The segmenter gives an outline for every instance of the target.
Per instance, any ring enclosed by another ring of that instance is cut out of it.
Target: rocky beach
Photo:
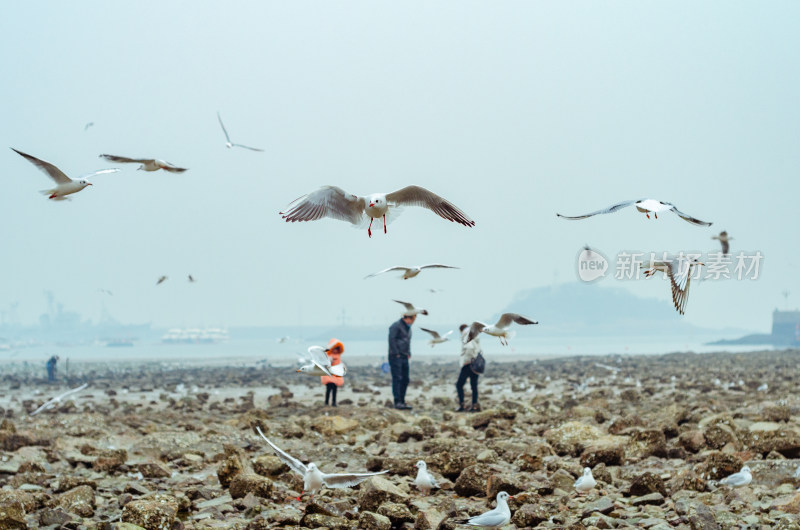
[[[0,387],[2,457],[0,463],[0,528],[200,529],[205,528],[457,528],[457,520],[492,509],[499,490],[512,494],[510,528],[643,528],[652,529],[800,528],[800,478],[794,476],[800,462],[800,399],[797,394],[798,350],[745,353],[592,356],[508,362],[488,361],[486,374],[479,380],[481,412],[453,413],[458,366],[411,360],[410,412],[391,409],[391,378],[375,366],[350,366],[336,407],[326,407],[320,380],[262,362],[212,366],[187,363],[90,363],[70,365],[69,377],[48,385],[42,365],[2,364]],[[286,453],[331,473],[389,470],[351,489],[321,489],[312,499],[302,493],[302,477],[287,468],[255,431],[256,425]],[[422,458],[442,487],[425,496],[414,487],[415,463]],[[752,483],[734,488],[718,482],[746,465],[752,470]],[[87,382],[88,387],[39,414],[29,415],[48,399]],[[585,467],[591,468],[598,485],[584,495],[572,488]]]

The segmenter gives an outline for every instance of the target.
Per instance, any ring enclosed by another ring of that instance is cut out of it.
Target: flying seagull
[[[712,238],[720,241],[722,249],[722,254],[726,256],[729,252],[729,241],[735,239],[728,236],[727,231],[722,231],[718,236],[712,236]]]
[[[514,498],[504,491],[500,491],[496,496],[497,504],[495,508],[482,514],[470,518],[453,521],[457,523],[488,528],[497,528],[508,524],[511,518],[511,513],[507,503],[508,498]]]
[[[445,342],[449,340],[448,337],[453,331],[451,330],[447,332],[443,337],[436,331],[425,328],[420,328],[421,330],[431,334],[433,338],[431,339],[429,343],[431,347],[437,344]]]
[[[265,150],[261,149],[252,147],[241,144],[231,142],[229,135],[221,119],[219,112],[217,112],[219,122],[225,135],[226,139],[226,147],[231,148],[235,146],[240,147],[254,151],[262,152]]]
[[[680,315],[684,314],[689,292],[689,286],[692,273],[696,267],[706,265],[695,258],[685,258],[681,259],[668,256],[661,260],[655,259],[648,262],[642,265],[645,269],[644,273],[647,278],[652,276],[658,271],[665,273],[670,280],[673,304]]]
[[[375,472],[371,473],[354,473],[330,474],[321,472],[314,463],[304,464],[280,449],[267,438],[257,425],[256,428],[261,437],[265,440],[278,456],[290,469],[303,476],[304,482],[304,490],[300,493],[301,497],[305,492],[310,492],[312,501],[314,495],[323,485],[331,489],[340,489],[353,487],[374,476],[388,473],[388,471]],[[299,502],[300,497],[296,498]]]
[[[81,391],[87,387],[89,383],[85,383],[80,386],[70,390],[53,398],[46,402],[34,411],[30,413],[30,416],[34,416],[43,411],[55,407],[59,403],[67,396]]]
[[[433,488],[439,489],[440,487],[435,478],[427,469],[426,464],[422,459],[415,464],[418,470],[414,483],[421,492],[428,496]]]
[[[48,198],[54,200],[66,200],[68,195],[78,192],[93,184],[85,179],[95,175],[117,172],[121,170],[117,169],[107,169],[98,171],[85,175],[79,179],[75,180],[71,179],[67,176],[58,168],[54,165],[12,148],[11,149],[26,159],[48,175],[56,183],[56,187],[49,190],[43,190],[40,192],[48,196]]]
[[[346,373],[346,369],[343,363],[333,366],[331,364],[331,359],[327,354],[327,350],[319,346],[312,346],[307,349],[310,358],[307,363],[295,371],[313,376],[334,376],[343,377]]]
[[[402,278],[404,280],[416,277],[423,269],[430,268],[435,268],[458,269],[458,267],[440,264],[429,264],[425,265],[408,267],[400,266],[394,266],[366,276],[365,279],[379,275],[391,271],[404,271]]]
[[[386,233],[386,225],[396,217],[403,206],[417,206],[429,209],[444,219],[470,227],[476,224],[463,211],[445,199],[422,187],[412,185],[387,194],[377,193],[365,196],[354,195],[334,186],[324,186],[293,201],[281,215],[287,222],[312,221],[327,217],[349,222],[357,226],[362,226],[369,218],[368,235],[371,238],[371,227],[374,220],[382,220],[384,233]]]
[[[100,157],[113,162],[124,163],[138,163],[142,165],[136,169],[151,172],[164,169],[163,170],[175,173],[181,173],[187,171],[187,168],[182,168],[160,159],[147,159],[131,158],[106,154],[101,154]]]
[[[190,273],[187,278],[190,283],[195,283],[196,281]]]
[[[752,480],[752,476],[750,468],[747,466],[743,466],[739,472],[730,475],[720,480],[720,484],[724,484],[732,487],[743,486],[748,485]]]
[[[165,275],[163,275],[158,278],[156,285],[159,285],[168,279],[169,278]]]
[[[567,216],[557,213],[557,216],[571,220],[575,220],[584,219],[595,215],[613,213],[619,210],[635,204],[638,211],[646,214],[649,220],[651,211],[657,220],[658,212],[671,211],[686,221],[699,226],[709,226],[713,223],[702,221],[686,214],[677,209],[677,207],[671,203],[652,199],[638,199],[640,200],[627,201],[619,203],[605,209],[578,216]]]
[[[406,310],[403,314],[403,316],[416,316],[420,314],[424,315],[428,315],[428,311],[426,309],[416,308],[410,303],[397,300],[392,300],[405,306]]]
[[[585,493],[591,490],[596,486],[596,481],[593,476],[591,469],[589,467],[585,467],[583,471],[583,475],[576,480],[574,484],[574,487],[578,493]]]
[[[86,131],[95,124],[93,123],[95,122],[89,122],[85,124],[84,131]]]
[[[515,332],[509,329],[512,323],[523,325],[539,324],[537,322],[515,313],[503,313],[495,325],[488,325],[482,322],[478,321],[473,322],[470,328],[466,342],[469,342],[476,338],[481,332],[500,338],[501,344],[508,345],[508,340],[514,336]]]

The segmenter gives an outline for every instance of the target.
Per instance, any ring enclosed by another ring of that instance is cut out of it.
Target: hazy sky
[[[0,21],[0,56],[3,65],[0,169],[3,175],[0,310],[18,301],[18,320],[31,324],[45,309],[48,289],[67,308],[97,320],[103,303],[116,320],[168,326],[334,324],[345,309],[348,324],[388,324],[400,315],[393,297],[429,308],[429,326],[488,318],[510,302],[517,290],[576,280],[575,257],[586,242],[611,257],[621,250],[716,250],[712,235],[725,228],[734,238],[732,250],[760,251],[764,256],[758,281],[709,281],[693,285],[685,321],[707,327],[769,328],[771,310],[800,300],[797,204],[800,188],[800,2],[737,2],[390,2],[369,0],[361,2],[17,2]],[[396,222],[372,237],[337,220],[288,225],[277,215],[292,199],[329,183],[359,195],[419,184],[453,201],[478,223],[470,229],[442,220],[427,210],[407,208]],[[130,164],[120,173],[99,176],[70,202],[51,202],[37,192],[52,183],[8,146],[54,163],[72,177],[114,165],[97,158],[100,153],[161,158],[191,170],[183,174],[143,173]],[[693,226],[668,213],[650,221],[633,209],[582,221],[561,221],[554,213],[578,214],[643,196],[670,201],[689,214],[715,223],[710,229]],[[459,271],[430,271],[405,283],[388,275],[363,281],[363,276],[392,265],[433,262],[461,266]],[[603,282],[669,304],[669,288],[660,279],[621,282],[607,277]],[[215,112],[219,110],[234,141],[265,148],[265,153],[226,149]],[[171,278],[156,288],[160,274]]]

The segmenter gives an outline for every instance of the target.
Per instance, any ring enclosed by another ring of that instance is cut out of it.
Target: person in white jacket
[[[460,327],[462,347],[460,357],[460,361],[461,369],[456,384],[459,406],[455,412],[476,412],[481,410],[478,401],[478,384],[479,374],[474,373],[471,369],[471,362],[482,352],[479,339],[477,337],[471,341],[467,342],[467,337],[469,333],[469,326],[463,323]],[[471,407],[465,407],[464,385],[469,377],[472,394],[472,403]]]

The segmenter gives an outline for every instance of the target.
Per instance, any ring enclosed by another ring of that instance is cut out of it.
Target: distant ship
[[[227,330],[220,328],[188,328],[184,329],[178,328],[174,328],[167,331],[161,338],[162,343],[169,344],[212,344],[229,340],[229,335]]]

